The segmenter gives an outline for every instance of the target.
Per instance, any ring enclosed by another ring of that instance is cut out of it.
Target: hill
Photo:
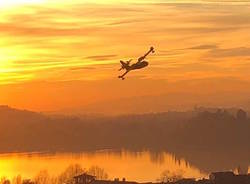
[[[149,150],[157,154],[163,151],[166,151],[174,154],[179,158],[184,158],[205,170],[208,164],[210,169],[216,169],[221,165],[221,161],[225,162],[226,168],[232,168],[240,165],[246,167],[250,160],[249,156],[250,148],[249,139],[250,122],[243,110],[238,110],[236,115],[221,109],[214,110],[208,109],[197,109],[193,111],[154,113],[135,115],[128,115],[108,117],[100,116],[83,116],[79,117],[75,116],[54,116],[22,110],[13,109],[5,106],[0,106],[0,152],[4,153],[13,152],[29,152],[33,151],[44,152],[75,152],[104,149],[125,149],[133,151]],[[238,113],[243,111],[243,116]]]

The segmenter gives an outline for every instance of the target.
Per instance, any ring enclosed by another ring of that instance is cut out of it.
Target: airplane
[[[150,64],[144,59],[151,53],[155,53],[154,47],[151,47],[149,51],[143,56],[139,58],[137,62],[131,65],[130,64],[132,60],[133,59],[126,61],[124,61],[120,60],[121,66],[122,67],[118,70],[120,71],[125,69],[127,71],[122,75],[119,76],[117,77],[123,80],[125,79],[125,75],[129,72],[133,70],[141,69],[146,67]]]

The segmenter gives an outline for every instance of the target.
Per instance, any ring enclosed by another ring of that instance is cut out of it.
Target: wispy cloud
[[[206,44],[204,45],[200,45],[188,48],[188,49],[201,50],[214,49],[215,49],[219,46],[211,44],[210,44]]]
[[[119,64],[119,59],[128,58],[137,58],[146,52],[149,46],[154,45],[157,51],[153,57],[149,58],[151,70],[141,70],[139,75],[147,75],[153,78],[161,76],[170,80],[174,78],[166,74],[165,70],[176,69],[175,75],[181,76],[185,69],[185,73],[192,72],[196,63],[220,60],[221,65],[213,65],[214,70],[222,70],[239,62],[226,58],[241,57],[241,62],[245,62],[245,57],[249,55],[249,44],[245,41],[250,39],[250,19],[249,15],[250,5],[244,5],[235,3],[228,3],[224,6],[218,6],[210,1],[164,1],[144,1],[139,3],[128,1],[122,4],[110,1],[94,4],[89,1],[80,1],[64,2],[55,1],[54,3],[48,2],[41,4],[16,7],[0,12],[0,60],[7,60],[1,65],[1,71],[16,72],[8,74],[21,78],[30,76],[30,80],[50,80],[53,72],[53,80],[75,79],[83,74],[79,70],[84,69],[89,78],[111,78],[115,75],[109,70],[116,71]],[[197,74],[203,73],[209,75],[203,65],[194,69]],[[98,65],[107,66],[107,68],[97,67]],[[67,75],[68,70],[73,71]],[[241,75],[239,71],[234,74]]]
[[[91,56],[85,57],[85,59],[89,59],[97,61],[101,61],[110,60],[118,56],[116,55],[94,55],[96,56]]]
[[[223,57],[231,57],[229,58],[236,57],[250,57],[250,48],[244,47],[236,47],[238,48],[233,48],[223,49],[217,48],[212,50],[208,53],[210,57],[222,58]]]

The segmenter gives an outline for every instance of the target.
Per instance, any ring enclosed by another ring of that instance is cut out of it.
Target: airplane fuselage
[[[146,61],[144,61],[137,63],[133,64],[127,68],[129,69],[127,70],[135,70],[144,68],[148,66],[150,64]]]

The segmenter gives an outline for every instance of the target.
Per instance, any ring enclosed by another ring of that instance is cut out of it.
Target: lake
[[[154,153],[147,151],[140,152],[118,151],[105,151],[74,153],[55,153],[57,154],[36,153],[3,154],[0,157],[0,175],[1,177],[5,176],[11,179],[15,176],[20,175],[25,178],[33,178],[40,170],[47,170],[51,176],[56,176],[63,172],[70,164],[80,164],[82,167],[87,169],[92,166],[98,166],[104,169],[108,174],[110,179],[125,177],[127,180],[143,182],[148,181],[156,181],[160,176],[163,171],[167,170],[173,173],[181,171],[185,177],[200,178],[205,177],[209,174],[200,171],[197,167],[193,166],[184,159],[178,159],[173,155],[166,152]]]

